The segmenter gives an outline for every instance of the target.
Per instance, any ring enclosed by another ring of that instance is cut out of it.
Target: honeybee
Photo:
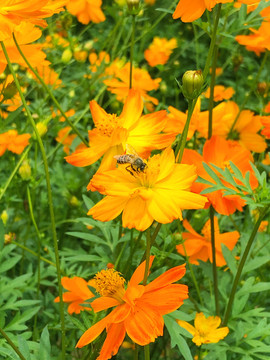
[[[127,153],[122,155],[115,155],[114,158],[116,159],[118,164],[129,164],[126,168],[126,169],[130,174],[134,176],[134,173],[130,170],[132,170],[137,173],[141,172],[145,172],[144,171],[147,166],[147,165],[143,160],[136,152],[132,146],[127,144],[126,149]]]

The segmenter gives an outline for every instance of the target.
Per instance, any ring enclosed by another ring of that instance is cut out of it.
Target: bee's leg
[[[136,168],[132,165],[134,164],[130,164],[130,166],[134,172],[139,173],[139,170],[136,166]]]
[[[134,175],[133,173],[130,169],[130,167],[133,171],[134,170],[132,166],[133,165],[129,165],[125,168],[133,177]]]

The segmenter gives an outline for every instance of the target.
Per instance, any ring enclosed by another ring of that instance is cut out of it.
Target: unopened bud
[[[78,207],[80,203],[77,197],[75,196],[71,196],[70,200],[69,201],[70,205],[72,205],[74,207]]]
[[[131,13],[135,15],[138,13],[139,6],[140,2],[140,0],[127,0],[127,5],[130,12]]]
[[[191,71],[186,71],[182,79],[182,90],[183,94],[188,100],[192,100],[197,98],[200,95],[204,81],[203,77],[202,72],[201,70],[189,70]]]
[[[268,90],[268,86],[266,82],[261,82],[257,84],[257,90],[260,95],[262,95],[266,94]]]
[[[23,163],[19,169],[19,171],[18,169],[20,175],[23,180],[29,180],[31,177],[31,168],[28,160],[24,160]]]
[[[81,62],[85,62],[88,55],[87,51],[82,50],[80,51],[75,51],[74,53],[74,57],[77,61]]]
[[[6,225],[6,224],[8,220],[8,214],[6,210],[3,210],[0,217],[1,217],[1,219],[4,225]]]
[[[67,63],[71,60],[72,56],[72,52],[69,48],[65,50],[64,51],[62,54],[61,60],[63,63]]]
[[[36,125],[37,130],[40,136],[41,137],[46,134],[47,130],[48,130],[47,127],[46,123],[42,122],[38,122]]]

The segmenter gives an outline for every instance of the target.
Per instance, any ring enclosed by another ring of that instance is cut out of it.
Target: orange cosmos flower
[[[213,183],[213,180],[206,171],[203,166],[203,162],[207,163],[211,168],[211,163],[223,169],[226,167],[230,169],[230,161],[234,163],[240,170],[244,177],[248,170],[250,173],[250,182],[253,189],[257,187],[257,181],[249,162],[253,160],[253,159],[249,151],[245,149],[235,141],[229,141],[217,136],[213,136],[211,139],[206,141],[203,150],[203,156],[193,150],[185,150],[182,161],[183,164],[193,164],[197,166],[197,175]],[[223,190],[220,190],[205,194],[205,195],[218,213],[225,215],[229,215],[233,213],[237,210],[242,211],[245,201],[238,195],[223,196]],[[204,189],[210,186],[199,182],[197,182],[192,185],[191,190],[199,194]],[[216,171],[213,167],[212,170]]]
[[[62,83],[62,81],[63,80],[59,79],[59,74],[54,71],[53,68],[50,67],[49,64],[45,64],[45,65],[38,66],[37,70],[39,74],[47,85],[51,85],[54,89],[59,88],[59,87]],[[32,72],[31,75],[32,77]]]
[[[217,102],[224,100],[228,100],[229,99],[233,96],[235,92],[233,88],[231,87],[226,88],[222,85],[216,85],[214,88],[214,101]],[[203,94],[206,98],[210,98],[210,87],[209,87],[206,92],[203,93]]]
[[[209,316],[207,319],[202,312],[196,314],[194,322],[194,327],[185,321],[177,320],[177,323],[191,334],[194,336],[192,340],[197,346],[201,346],[203,344],[216,343],[218,342],[227,336],[229,332],[229,328],[227,327],[218,328],[221,323],[221,319],[217,316]]]
[[[22,22],[22,23],[14,28],[14,34],[19,45],[22,51],[30,63],[34,67],[41,65],[50,64],[46,59],[45,61],[46,55],[42,50],[43,46],[42,44],[30,44],[40,38],[42,34],[41,30],[37,28],[31,23]],[[12,38],[8,38],[4,43],[11,62],[12,63],[16,63],[24,67],[27,66],[25,62],[21,56]],[[2,47],[0,47],[0,73],[4,71],[7,65],[7,61],[3,52]]]
[[[232,0],[193,0],[192,3],[192,7],[189,0],[180,0],[173,14],[173,18],[176,19],[180,17],[183,22],[191,22],[201,17],[205,10],[211,11],[214,6],[219,3],[228,3],[234,1]]]
[[[133,172],[132,174],[126,170],[126,165],[120,166],[116,169],[104,172],[99,172],[94,175],[88,186],[88,190],[97,191],[107,196],[97,204],[89,210],[88,215],[92,215],[94,219],[102,221],[108,221],[114,219],[122,212],[123,227],[134,228],[141,231],[145,230],[150,226],[154,220],[164,224],[169,223],[178,218],[182,219],[182,214],[181,209],[194,209],[203,208],[208,199],[200,195],[190,192],[190,187],[197,177],[195,166],[179,164],[175,163],[175,158],[172,149],[168,148],[160,155],[156,155],[149,159],[146,167],[143,172]]]
[[[90,53],[88,58],[90,63],[90,69],[92,73],[98,72],[97,71],[100,66],[102,67],[105,66],[110,63],[110,55],[104,51],[101,51],[98,55],[95,53],[94,52]]]
[[[30,22],[34,24],[42,27],[46,27],[47,25],[46,21],[42,19],[52,16],[54,13],[58,13],[63,10],[63,6],[68,0],[7,0],[1,0],[0,7],[0,41],[4,41],[7,39],[12,37],[12,33],[15,27],[25,21]],[[29,35],[26,31],[25,36]]]
[[[211,231],[210,218],[205,224],[201,232],[202,236],[195,231],[187,220],[183,220],[183,226],[189,232],[183,232],[182,236],[184,240],[184,246],[181,244],[176,246],[177,250],[180,254],[184,256],[188,256],[190,263],[194,264],[199,265],[198,259],[205,262],[209,259],[212,263]],[[216,266],[223,266],[227,264],[223,256],[221,244],[226,245],[232,251],[240,236],[239,232],[236,231],[220,234],[218,222],[218,219],[215,215],[214,220],[215,237],[216,257]]]
[[[255,116],[253,112],[249,110],[245,110],[241,111],[240,115],[233,129],[232,133],[230,133],[231,128],[239,111],[238,105],[235,102],[232,101],[228,102],[222,102],[213,109],[213,135],[217,135],[226,138],[229,136],[233,140],[237,141],[248,150],[256,152],[263,152],[266,148],[266,143],[262,136],[261,137],[258,133],[262,126],[260,116]],[[208,132],[208,124],[209,112],[205,111],[199,114],[198,125],[198,130],[202,135],[203,137],[207,138]]]
[[[149,65],[153,67],[157,65],[162,65],[166,64],[171,54],[173,49],[177,48],[177,40],[174,38],[168,40],[165,38],[154,37],[153,41],[150,45],[149,48],[145,50],[144,55]]]
[[[6,150],[8,150],[16,154],[21,154],[25,148],[29,143],[29,138],[32,136],[28,133],[19,135],[18,134],[17,130],[8,130],[7,132],[0,134],[0,157],[4,154]]]
[[[56,137],[56,141],[63,144],[64,146],[63,151],[68,155],[70,151],[70,146],[71,146],[73,141],[76,137],[78,135],[73,134],[71,135],[67,135],[67,134],[71,128],[68,126],[62,129],[58,132],[58,136]]]
[[[113,78],[104,80],[104,84],[108,86],[108,90],[113,93],[117,95],[117,100],[124,102],[128,94],[129,90],[130,64],[128,63],[121,67],[121,64],[118,59],[118,63],[113,63]],[[158,104],[158,100],[156,98],[152,97],[147,94],[148,91],[155,90],[159,88],[159,84],[162,78],[152,79],[149,74],[145,69],[133,68],[132,73],[132,88],[140,92],[141,95],[145,101],[149,101],[156,105]],[[110,71],[110,66],[105,70],[108,74]]]
[[[68,309],[68,313],[71,314],[75,313],[78,314],[82,311],[87,310],[92,310],[91,307],[86,307],[81,305],[87,300],[95,296],[90,290],[88,286],[91,282],[87,282],[82,278],[76,276],[72,278],[64,277],[61,279],[61,283],[64,288],[69,291],[63,294],[63,301],[69,303]],[[60,298],[58,296],[53,302],[60,302]]]
[[[60,122],[62,122],[66,121],[65,117],[63,116],[62,115],[59,109],[56,109],[55,113],[53,110],[52,115],[53,118],[58,117]],[[71,109],[67,111],[66,110],[65,114],[67,117],[71,117],[75,114],[75,110],[73,109]]]
[[[263,22],[258,30],[250,28],[249,30],[254,34],[248,35],[239,35],[235,38],[238,43],[245,46],[247,50],[252,51],[253,51],[259,56],[261,52],[263,52],[266,50],[270,50],[270,22]]]
[[[71,0],[66,5],[67,9],[71,14],[76,16],[79,22],[86,25],[87,24],[91,21],[95,23],[99,23],[105,21],[106,19],[105,15],[104,14],[101,9],[102,4],[102,0]]]
[[[113,269],[103,270],[96,275],[91,284],[101,296],[93,301],[91,305],[95,312],[107,309],[111,307],[115,307],[111,313],[87,330],[79,340],[76,346],[80,348],[94,341],[101,333],[105,328],[107,333],[106,339],[101,349],[100,354],[97,360],[107,360],[117,353],[125,337],[126,333],[131,339],[135,343],[143,346],[155,341],[158,336],[162,336],[164,324],[163,315],[170,313],[176,310],[183,304],[183,300],[188,298],[188,286],[174,283],[183,277],[185,273],[185,265],[181,265],[168,270],[150,283],[146,285],[140,285],[143,279],[146,265],[144,260],[135,271],[125,289],[124,285],[125,281],[118,272]],[[154,257],[150,256],[150,267]]]
[[[95,126],[93,130],[89,131],[89,139],[90,147],[69,156],[65,159],[71,164],[77,166],[84,166],[91,165],[104,155],[100,169],[104,169],[115,168],[116,162],[113,156],[125,153],[126,144],[130,144],[140,154],[156,149],[161,149],[166,147],[172,143],[175,137],[175,134],[160,134],[164,127],[166,122],[166,111],[160,111],[147,115],[141,116],[143,108],[143,102],[139,92],[135,90],[130,90],[122,112],[119,117],[114,114],[109,114],[98,105],[94,100],[90,102],[90,108]]]
[[[261,132],[262,136],[263,135],[268,139],[270,139],[270,116],[261,116],[261,122],[264,128],[263,129]]]

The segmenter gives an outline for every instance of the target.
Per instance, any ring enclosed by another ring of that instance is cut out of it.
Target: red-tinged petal
[[[129,283],[131,286],[136,285],[143,281],[145,270],[146,261],[143,261],[137,268],[133,274],[129,282]],[[149,265],[149,271],[151,267],[154,259],[155,258],[152,254],[152,256],[150,256]]]
[[[102,297],[95,299],[91,304],[92,307],[95,312],[97,312],[116,306],[121,305],[121,303],[117,300],[111,297],[107,297],[103,296]]]
[[[184,219],[182,223],[183,227],[190,233],[195,235],[196,236],[202,237],[192,228],[192,227],[188,221],[189,220]],[[187,234],[186,232],[185,234]]]
[[[142,285],[132,285],[131,287],[130,283],[123,297],[123,300],[132,307],[135,305],[134,301],[142,296],[145,290],[145,287]]]
[[[107,142],[105,137],[100,137],[102,138],[98,146],[92,146],[88,148],[75,152],[69,156],[65,157],[66,161],[71,164],[75,166],[82,167],[90,165],[97,161],[109,148],[109,143]]]
[[[185,234],[190,235],[190,238],[185,238],[184,246],[181,244],[177,245],[176,248],[177,250],[181,255],[190,257],[191,256],[200,253],[200,251],[203,251],[203,247],[207,247],[206,241],[201,237],[195,237],[192,235],[187,233],[183,233],[182,235]]]
[[[188,298],[188,288],[186,285],[178,284],[171,284],[157,290],[154,290],[150,292],[145,292],[145,293],[140,300],[141,302],[149,304],[155,312],[159,313],[160,315],[164,315],[174,311],[182,305],[184,300]]]
[[[107,316],[95,324],[84,333],[81,337],[76,345],[76,347],[80,348],[87,345],[93,341],[98,337],[108,324],[110,321],[110,316],[112,313]]]
[[[122,121],[123,126],[128,129],[129,129],[135,125],[135,124],[139,119],[142,113],[143,109],[143,103],[142,98],[140,92],[134,89],[130,89],[121,114],[119,117]]]
[[[149,306],[145,303],[137,303],[136,312],[131,312],[129,317],[125,321],[126,332],[131,339],[136,343],[142,346],[150,343],[155,341],[156,337],[163,335],[163,330],[164,322],[162,316],[153,311],[151,305]]]
[[[101,123],[103,122],[107,123],[108,122],[108,118],[110,115],[102,108],[101,108],[95,100],[93,100],[89,102],[89,103],[93,121],[96,125]]]
[[[105,221],[109,221],[115,218],[122,212],[125,207],[128,200],[127,198],[117,197],[107,196],[103,199],[88,211],[87,215],[92,215],[94,219],[99,220],[105,222]]]
[[[206,6],[204,0],[193,0],[192,5],[192,7],[189,0],[180,0],[173,14],[173,18],[176,19],[180,17],[183,22],[191,22],[201,17],[205,10],[206,10]]]
[[[182,278],[185,274],[186,271],[185,264],[183,265],[177,266],[168,270],[150,283],[145,287],[145,292],[153,291],[153,290],[164,287],[177,281]]]
[[[135,228],[140,231],[143,231],[147,229],[152,223],[154,219],[153,218],[149,213],[147,207],[147,203],[139,197],[135,197],[130,199],[125,203],[125,205],[122,216],[123,226],[129,228]]]
[[[107,332],[107,336],[104,342],[97,360],[105,360],[109,359],[117,353],[124,339],[126,333],[124,324],[122,323],[118,323],[120,324],[112,324],[108,327]]]

